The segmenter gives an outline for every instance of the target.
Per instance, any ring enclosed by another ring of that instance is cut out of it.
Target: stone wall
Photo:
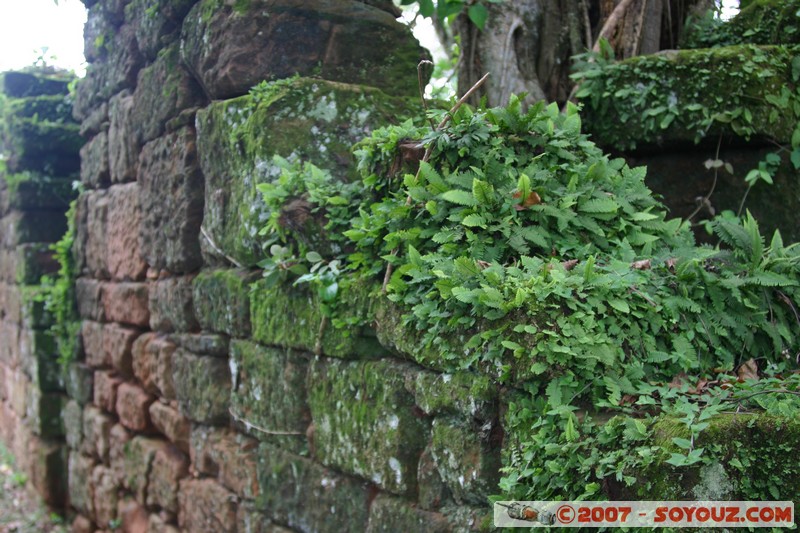
[[[353,174],[350,146],[376,128],[411,115],[418,116],[416,65],[426,54],[399,21],[389,1],[101,0],[87,3],[86,54],[92,65],[79,86],[74,107],[87,141],[81,152],[81,178],[85,191],[78,200],[76,254],[80,272],[76,287],[81,322],[82,357],[70,365],[67,374],[84,377],[65,407],[69,504],[74,532],[95,530],[223,532],[290,531],[469,531],[487,526],[487,496],[496,492],[500,460],[499,401],[487,380],[469,375],[443,375],[409,362],[412,357],[388,350],[371,331],[344,332],[320,327],[322,316],[313,296],[300,289],[266,287],[256,265],[265,256],[258,231],[268,215],[255,186],[278,175],[273,156],[312,161],[337,170],[342,180]],[[287,80],[249,93],[251,87],[264,80]],[[366,312],[367,297],[353,305],[352,313]]]
[[[48,332],[53,319],[45,307],[39,282],[42,276],[55,273],[59,268],[49,247],[66,231],[65,211],[73,195],[72,182],[79,169],[78,149],[81,143],[77,125],[72,119],[68,91],[68,79],[43,72],[10,72],[0,75],[0,151],[3,161],[0,170],[0,439],[15,455],[20,467],[49,505],[60,509],[65,504],[67,452],[62,410],[67,400],[53,336]]]

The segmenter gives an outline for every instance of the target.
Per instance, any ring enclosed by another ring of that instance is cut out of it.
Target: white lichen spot
[[[458,478],[458,482],[461,487],[464,487],[465,485],[465,479],[463,475],[460,475]]]
[[[235,390],[238,388],[238,363],[232,356],[229,360],[229,365],[231,377],[232,389]]]
[[[452,377],[452,375],[448,374],[442,374],[442,379],[444,383],[448,383],[451,381]]]
[[[321,481],[321,486],[324,488],[335,488],[337,483],[336,484],[336,480],[331,478],[323,477]]]
[[[395,480],[397,485],[402,485],[402,470],[401,465],[398,459],[391,457],[388,462],[390,468],[395,476]]]
[[[395,415],[391,415],[388,420],[388,424],[391,429],[397,429],[399,426],[399,420],[398,416]]]
[[[326,121],[327,122],[331,122],[336,119],[338,112],[336,103],[333,97],[328,98],[328,96],[322,96],[318,101],[316,105],[310,114],[311,117]]]

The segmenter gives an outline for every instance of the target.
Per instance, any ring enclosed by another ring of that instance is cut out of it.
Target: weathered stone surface
[[[93,516],[93,491],[91,474],[94,468],[95,464],[94,460],[74,451],[69,454],[68,469],[68,486],[71,506],[78,510],[81,513],[88,516]]]
[[[140,226],[143,214],[139,204],[139,185],[135,183],[113,186],[108,192],[107,233],[106,237],[107,249],[107,262],[109,273],[114,280],[135,281],[144,279],[147,270],[147,266],[142,255],[137,230]]]
[[[168,399],[175,399],[175,394],[173,375],[173,359],[176,346],[166,338],[159,334],[147,333],[138,338],[133,347],[133,370],[135,375],[147,392]]]
[[[4,325],[11,326],[18,326],[21,320],[22,307],[20,286],[0,282],[0,321],[0,327]]]
[[[290,449],[302,446],[310,417],[306,399],[306,379],[309,359],[301,354],[283,349],[268,348],[249,342],[234,340],[231,344],[231,356],[230,367],[232,376],[231,411],[236,418],[244,423],[246,430],[253,426],[284,434],[282,435],[259,435],[260,438],[269,440]]]
[[[76,299],[78,306],[78,311],[81,318],[98,321],[105,321],[105,310],[102,304],[103,299],[104,285],[99,281],[87,278],[80,278],[76,280]]]
[[[145,328],[149,325],[149,309],[148,305],[149,293],[147,284],[141,283],[127,282],[123,283],[107,283],[103,292],[103,306],[107,320]]]
[[[110,524],[117,518],[118,494],[118,488],[111,470],[102,465],[97,465],[93,471],[92,476],[92,483],[94,490],[94,499],[93,504],[96,523],[103,525]]]
[[[154,60],[161,49],[179,39],[180,24],[196,0],[132,0],[125,8],[125,19],[134,26],[139,49],[148,60]]]
[[[177,43],[161,51],[154,62],[139,73],[133,97],[132,126],[137,142],[142,144],[157,138],[165,132],[164,124],[170,119],[176,116],[183,110],[201,105],[204,100],[202,91],[191,75],[181,63],[179,55],[179,47]]]
[[[83,410],[80,404],[74,400],[70,400],[63,409],[62,413],[65,429],[65,439],[70,449],[74,451],[79,449],[83,441]]]
[[[173,513],[178,513],[178,495],[179,481],[188,475],[188,459],[173,446],[165,446],[156,452],[148,478],[147,506],[155,506]]]
[[[193,466],[199,473],[217,477],[222,484],[241,498],[250,499],[256,498],[259,493],[257,474],[257,455],[258,441],[230,430],[196,426],[191,431],[191,445],[190,454]]]
[[[20,327],[9,322],[0,322],[0,334],[5,341],[4,343],[0,343],[0,360],[11,368],[16,368],[19,364],[19,343]]]
[[[438,417],[433,421],[432,434],[431,455],[442,478],[457,502],[479,505],[485,504],[491,494],[496,493],[499,480],[500,454],[499,446],[492,441],[490,433],[470,422],[457,418]]]
[[[276,84],[261,98],[250,96],[215,103],[197,113],[198,149],[202,171],[205,178],[205,210],[203,224],[211,239],[222,252],[245,266],[253,266],[267,255],[262,248],[265,239],[257,234],[270,216],[257,187],[258,183],[275,181],[282,171],[273,161],[275,154],[294,160],[308,161],[333,172],[338,179],[355,179],[349,148],[376,128],[397,122],[413,113],[413,105],[404,99],[392,98],[381,92],[364,87],[328,82],[316,79],[298,79]]]
[[[168,519],[160,514],[153,514],[149,516],[148,525],[148,532],[157,531],[163,533],[180,533],[180,530],[172,523],[168,522]],[[169,520],[173,520],[171,516]]]
[[[35,386],[29,385],[27,389],[27,395],[25,399],[26,425],[36,435],[47,439],[64,437],[64,433],[62,411],[67,402],[67,397],[59,393],[47,393]]]
[[[247,502],[241,502],[237,514],[237,531],[240,533],[292,533],[292,530],[283,527],[272,523],[266,515],[258,511],[255,506]]]
[[[149,408],[150,417],[154,426],[174,444],[178,449],[189,455],[190,445],[189,447],[191,426],[189,420],[185,417],[176,409],[159,401],[155,401]]]
[[[110,179],[108,134],[105,130],[95,136],[81,148],[80,153],[82,162],[81,167],[81,182],[88,188],[100,188],[108,186]]]
[[[103,324],[87,320],[82,323],[81,330],[81,335],[86,364],[94,368],[111,367],[110,353],[106,351],[103,338],[104,334],[104,329]]]
[[[151,313],[150,320],[151,330],[167,332],[189,332],[199,330],[199,325],[195,317],[192,296],[192,277],[171,277],[152,283],[150,289],[149,305]]]
[[[133,375],[132,368],[132,347],[134,342],[141,332],[138,330],[113,324],[104,324],[102,335],[103,350],[105,354],[104,360],[110,362],[111,366],[115,370],[124,378],[128,378]]]
[[[96,407],[92,406],[88,406],[83,410],[82,431],[84,439],[81,451],[85,454],[93,457],[101,463],[107,463],[109,458],[110,442],[110,433],[111,429],[114,425],[114,419]]]
[[[17,258],[17,262],[13,278],[6,281],[15,282],[20,285],[38,285],[42,276],[47,275],[51,275],[58,271],[59,266],[50,247],[50,243],[31,243],[18,246],[15,252]]]
[[[76,196],[72,186],[72,180],[61,177],[54,177],[33,173],[22,173],[18,174],[5,175],[4,180],[7,186],[5,190],[0,196],[0,213],[9,209],[32,210],[42,209],[66,211],[70,200]]]
[[[146,503],[148,475],[151,471],[153,461],[157,452],[167,446],[166,442],[159,440],[136,436],[125,444],[122,465],[124,486],[133,493],[137,501],[143,504]]]
[[[140,231],[142,247],[149,264],[156,268],[164,268],[175,273],[191,272],[199,268],[202,262],[199,239],[203,213],[203,178],[197,158],[194,128],[184,128],[147,143],[141,153],[139,164],[138,181],[141,186],[140,199],[144,215]]]
[[[123,91],[111,99],[108,106],[109,122],[108,136],[109,166],[110,179],[114,183],[121,183],[135,180],[137,175],[140,146],[131,127],[131,118],[133,107],[133,98],[130,91]]]
[[[286,78],[298,73],[302,75],[317,74],[323,79],[378,86],[392,94],[415,96],[418,90],[414,74],[419,60],[431,57],[414,39],[409,29],[388,13],[362,3],[347,1],[336,2],[284,0],[272,2],[241,2],[233,4],[216,0],[204,0],[195,6],[184,24],[182,54],[192,70],[199,73],[206,91],[217,100],[243,95],[260,80]]]
[[[422,531],[434,533],[450,533],[450,526],[444,515],[415,508],[407,502],[401,499],[385,495],[380,495],[371,503],[369,521],[366,531],[370,533],[387,533],[399,531]]]
[[[108,256],[107,235],[107,225],[109,202],[105,189],[98,191],[91,191],[81,195],[78,205],[77,222],[76,255],[84,259],[85,273],[94,278],[107,279],[109,276],[107,260]]]
[[[86,138],[90,138],[104,131],[106,131],[109,125],[109,114],[108,104],[104,102],[95,107],[81,123],[79,132],[82,137]],[[70,117],[72,112],[70,107]]]
[[[203,329],[215,332],[225,333],[232,336],[247,337],[250,333],[250,301],[249,297],[250,283],[255,280],[258,274],[251,271],[237,270],[202,271],[193,281],[193,298],[195,314]]]
[[[171,339],[187,351],[198,354],[221,357],[227,357],[229,350],[229,338],[224,335],[201,334],[191,335],[182,334],[180,335],[172,335]]]
[[[142,388],[130,383],[121,383],[117,391],[116,411],[122,424],[126,427],[134,431],[141,432],[146,431],[151,428],[151,423],[149,413],[149,408],[154,400],[154,397],[145,392]]]
[[[375,358],[388,355],[387,351],[379,344],[374,332],[367,326],[339,329],[329,324],[325,328],[321,328],[324,315],[321,309],[321,303],[317,294],[301,288],[277,285],[272,287],[264,280],[258,280],[250,292],[251,321],[253,325],[253,339],[267,345],[279,345],[314,352],[320,347],[323,354],[343,358]],[[342,297],[338,318],[365,324],[369,312],[371,295],[368,290],[353,286]]]
[[[55,76],[49,76],[33,72],[10,71],[0,74],[0,91],[10,98],[17,98],[46,95],[63,95],[69,92],[68,85],[72,79]]]
[[[59,392],[64,390],[63,378],[60,366],[58,362],[58,353],[55,339],[49,330],[38,330],[22,328],[17,339],[21,367],[37,388],[44,392]]]
[[[433,510],[438,510],[450,497],[450,493],[439,472],[432,454],[430,445],[425,449],[420,457],[417,474],[418,488],[418,501],[419,505],[422,509]]]
[[[108,412],[112,413],[116,413],[117,389],[123,380],[110,371],[95,371],[93,381],[94,387],[93,391],[94,403]]]
[[[400,494],[413,492],[416,488],[417,463],[426,441],[427,427],[414,411],[413,397],[403,388],[407,367],[386,361],[353,363],[332,360],[328,362],[314,361],[309,378],[309,399],[314,427],[313,443],[316,457],[325,464],[366,478],[388,491]]]
[[[79,133],[79,126],[74,123],[67,123],[35,117],[16,117],[5,114],[3,147],[7,171],[14,173],[28,171],[54,176],[71,176],[80,170],[80,159],[79,152],[84,142]]]
[[[26,451],[31,457],[29,472],[31,483],[42,498],[44,504],[59,508],[65,505],[67,497],[67,487],[68,451],[62,440],[46,440],[32,437]]]
[[[6,386],[11,408],[18,417],[23,418],[26,416],[30,394],[29,390],[32,386],[29,379],[20,370],[13,370],[7,373],[7,382]]]
[[[54,319],[52,312],[48,309],[45,301],[40,297],[47,291],[39,287],[22,287],[20,291],[22,299],[19,310],[20,314],[20,322],[23,327],[33,329],[46,329],[53,325]],[[3,305],[2,300],[0,296],[0,306]]]
[[[236,533],[236,516],[237,508],[234,495],[226,490],[210,478],[200,480],[185,480],[180,483],[178,523],[183,530],[201,533]]]
[[[443,374],[425,371],[407,373],[406,384],[407,390],[414,395],[416,403],[427,415],[454,414],[461,415],[468,419],[473,418],[484,422],[496,417],[497,395],[498,386],[492,382],[487,376],[471,372],[460,372]]]
[[[182,413],[193,421],[208,424],[223,424],[228,421],[229,416],[228,411],[230,398],[231,378],[227,360],[213,357],[198,356],[179,349],[175,354],[173,361],[173,377],[177,399]]]
[[[67,365],[65,376],[65,386],[68,396],[77,402],[81,405],[85,405],[92,401],[94,384],[93,383],[93,371],[84,363],[73,362]]]
[[[93,525],[91,521],[86,517],[82,515],[77,515],[74,519],[71,524],[71,533],[93,533],[95,530]]]
[[[110,445],[109,452],[109,465],[114,475],[118,485],[122,486],[125,482],[125,474],[126,446],[133,436],[125,427],[118,423],[111,428],[109,435],[109,441]]]
[[[148,526],[149,516],[145,507],[134,500],[129,498],[124,498],[119,501],[117,514],[121,523],[120,526],[123,531],[130,533],[148,533],[149,528]],[[157,531],[154,528],[149,531]]]
[[[367,524],[370,490],[366,484],[340,475],[309,460],[289,453],[267,443],[260,445],[258,470],[260,493],[257,503],[258,508],[276,521],[302,531],[316,531],[321,533],[347,531],[363,531]]]

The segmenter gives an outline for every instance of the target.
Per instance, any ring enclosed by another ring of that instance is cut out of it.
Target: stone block
[[[240,337],[248,337],[250,332],[250,305],[249,292],[251,282],[257,278],[258,274],[250,271],[238,270],[214,270],[202,271],[193,281],[193,298],[195,315],[203,329]]]
[[[413,493],[416,489],[418,460],[427,439],[427,423],[416,413],[413,398],[404,388],[408,367],[388,361],[348,363],[336,360],[314,361],[309,377],[309,401],[314,425],[313,442],[316,457],[326,465],[366,478],[385,490],[398,494]]]
[[[66,95],[69,91],[68,86],[70,79],[63,79],[32,72],[11,71],[0,74],[0,92],[4,93],[7,97],[17,98],[46,95]]]
[[[501,462],[499,444],[493,441],[491,433],[484,430],[473,422],[459,418],[438,417],[433,420],[432,430],[431,455],[442,479],[458,503],[481,505],[488,501],[489,496],[496,493],[499,480],[499,470]]]
[[[398,498],[386,495],[380,495],[371,503],[369,521],[366,531],[370,533],[389,533],[399,531],[422,531],[434,533],[449,533],[451,529],[446,517],[442,514],[418,509],[408,502]]]
[[[109,186],[110,180],[108,134],[105,130],[96,135],[81,148],[80,153],[82,162],[81,167],[81,181],[85,187],[92,189],[103,188]]]
[[[111,429],[109,433],[109,465],[119,486],[123,486],[125,482],[126,446],[132,437],[131,433],[123,426],[117,422]]]
[[[229,339],[226,335],[203,334],[180,334],[178,335],[172,335],[171,339],[187,351],[197,354],[220,357],[227,357],[229,353]]]
[[[100,525],[107,526],[117,519],[118,499],[118,489],[113,474],[110,469],[102,465],[97,465],[92,472],[92,483],[94,490],[94,499],[93,504],[95,515],[95,521]]]
[[[133,110],[131,115],[132,127],[138,143],[144,144],[162,135],[165,130],[165,123],[176,116],[183,110],[201,105],[205,100],[202,90],[189,72],[182,64],[179,51],[179,43],[175,43],[160,52],[157,59],[149,66],[140,71],[133,96]]]
[[[9,280],[21,285],[38,285],[42,276],[51,275],[57,272],[59,268],[59,264],[54,258],[53,252],[49,243],[31,243],[18,246],[16,250],[17,262],[15,275],[13,280]]]
[[[134,500],[130,498],[124,498],[118,501],[117,515],[121,523],[120,526],[122,531],[129,533],[148,533],[148,531],[160,531],[156,529],[150,529],[148,524],[149,520],[149,516],[145,507]]]
[[[228,489],[232,491],[241,498],[251,500],[257,497],[259,493],[257,474],[257,457],[258,441],[231,430],[205,427],[196,425],[192,428],[190,457],[194,468],[200,473],[215,477]]]
[[[487,376],[471,372],[441,373],[426,371],[407,373],[406,386],[407,390],[413,394],[417,405],[428,415],[460,415],[466,418],[472,418],[485,422],[497,417],[498,394],[499,386],[491,381]]]
[[[72,185],[72,179],[30,173],[6,175],[7,188],[1,198],[5,195],[5,200],[0,200],[0,212],[10,209],[16,209],[24,211],[47,210],[57,210],[63,213],[67,210],[69,203],[76,195]]]
[[[94,403],[106,411],[112,413],[116,413],[117,392],[119,385],[124,381],[112,371],[98,371],[94,373],[93,384],[93,389]]]
[[[21,244],[31,243],[54,242],[58,241],[66,231],[66,218],[63,213],[55,211],[43,211],[39,212],[27,211],[13,211],[0,220],[0,247],[13,248]]]
[[[263,80],[287,78],[293,75],[316,75],[327,80],[378,86],[392,94],[416,96],[418,91],[416,77],[407,75],[414,72],[419,61],[431,58],[412,36],[410,30],[385,11],[363,3],[351,1],[336,2],[283,0],[269,3],[237,3],[220,5],[212,0],[204,0],[196,5],[183,24],[183,58],[194,72],[198,72],[205,88],[214,99],[224,99],[246,94],[249,88]]]
[[[58,352],[55,339],[49,330],[37,330],[26,328],[22,328],[18,337],[19,347],[20,365],[35,386],[44,392],[59,392],[64,390],[63,377],[60,364],[58,362]]]
[[[34,436],[30,439],[26,452],[30,457],[28,471],[31,483],[41,497],[44,503],[54,508],[63,508],[67,498],[67,448],[62,441],[40,439]]]
[[[176,526],[171,523],[161,514],[153,514],[149,516],[148,523],[148,531],[152,532],[157,531],[161,533],[180,533],[180,530]],[[170,520],[174,520],[171,516]]]
[[[149,409],[150,417],[156,429],[169,439],[178,449],[189,455],[189,448],[191,426],[189,420],[185,417],[175,408],[159,401],[152,403]]]
[[[237,507],[235,496],[211,479],[182,480],[180,484],[178,522],[182,530],[200,533],[236,533],[236,521]]]
[[[92,472],[96,464],[94,460],[74,451],[69,454],[68,467],[68,485],[70,505],[83,515],[90,516],[94,516],[94,490],[92,484]]]
[[[108,463],[110,446],[110,433],[111,429],[114,425],[114,419],[96,407],[92,406],[88,406],[83,410],[82,431],[84,439],[83,446],[81,450],[85,455],[92,456],[101,463]]]
[[[331,169],[337,179],[348,180],[357,179],[351,162],[351,146],[370,134],[373,129],[401,121],[404,117],[419,115],[405,99],[392,98],[379,91],[364,87],[331,83],[316,79],[297,79],[289,82],[282,82],[260,99],[251,95],[215,103],[197,113],[198,154],[205,181],[205,206],[203,225],[210,238],[223,253],[247,267],[254,266],[267,255],[263,248],[265,237],[257,235],[270,215],[257,187],[259,183],[276,181],[282,171],[274,162],[275,155],[313,163],[322,168]]]
[[[108,255],[108,245],[107,241],[108,225],[109,201],[107,191],[103,190],[89,191],[81,196],[78,204],[76,246],[79,252],[77,256],[85,258],[85,273],[94,278],[106,279],[110,276],[107,263]]]
[[[306,382],[308,367],[308,358],[299,353],[283,349],[269,348],[245,341],[232,341],[230,367],[232,376],[231,411],[234,416],[245,424],[245,428],[256,427],[283,434],[279,435],[258,434],[260,438],[269,440],[290,449],[298,451],[305,442],[305,435],[310,416],[306,398]]]
[[[139,186],[136,182],[120,185],[116,185],[108,191],[108,204],[106,244],[107,244],[107,263],[110,276],[115,280],[132,281],[143,280],[147,270],[147,266],[143,258],[137,231],[141,224],[144,212],[140,209],[139,196]]]
[[[0,333],[4,342],[0,342],[0,360],[10,368],[16,368],[20,362],[19,346],[20,328],[16,324],[5,321],[0,321]]]
[[[24,373],[17,369],[13,369],[6,374],[7,381],[6,386],[8,393],[10,406],[15,414],[22,419],[26,416],[30,395],[29,390],[32,386],[29,379]]]
[[[228,421],[231,384],[231,377],[228,363],[225,359],[205,356],[198,356],[182,350],[178,350],[173,360],[173,377],[177,399],[182,413],[193,421],[206,424],[223,424]]]
[[[148,431],[151,427],[149,408],[155,398],[146,392],[139,386],[129,383],[121,383],[117,391],[116,411],[122,424],[126,427],[137,432],[143,432]]]
[[[170,400],[175,398],[175,389],[173,379],[173,362],[176,345],[162,335],[151,333],[146,333],[138,338],[133,346],[133,368],[134,374],[147,392]]]
[[[343,531],[362,531],[366,529],[372,491],[367,484],[341,475],[307,459],[287,452],[264,442],[259,449],[258,473],[260,488],[260,495],[256,502],[257,508],[276,521],[298,530],[336,533]]]
[[[71,400],[65,406],[62,413],[66,434],[65,439],[67,444],[71,450],[75,451],[80,449],[83,442],[83,410],[81,406],[78,402]]]
[[[189,464],[187,457],[173,446],[165,446],[158,450],[155,454],[148,478],[147,506],[155,506],[174,514],[178,514],[178,492],[180,480],[187,477]]]
[[[21,287],[22,300],[20,307],[20,320],[23,327],[31,329],[49,329],[53,324],[55,320],[52,313],[47,308],[47,303],[41,296],[45,294],[46,290],[39,287]]]
[[[150,326],[152,330],[166,332],[189,332],[199,330],[199,325],[194,315],[194,310],[192,298],[192,283],[193,277],[173,277],[157,281],[151,284],[150,289],[149,305],[151,313],[150,320]]]
[[[171,43],[177,41],[180,36],[180,24],[194,3],[194,0],[132,0],[125,8],[126,20],[133,24],[139,48],[145,57],[151,61],[156,58],[159,51]]]
[[[5,283],[0,282],[0,321],[0,325],[5,324],[16,327],[20,324],[22,316],[21,288],[13,284]]]
[[[290,533],[293,531],[273,523],[270,520],[266,515],[256,509],[255,506],[247,502],[241,502],[237,512],[237,531],[241,533]]]
[[[62,416],[62,411],[67,402],[67,398],[64,394],[43,392],[37,387],[30,384],[27,388],[27,395],[25,399],[26,406],[26,426],[32,430],[37,436],[49,439],[55,439],[63,437],[65,433]]]
[[[86,320],[82,322],[81,331],[81,335],[86,364],[93,368],[103,368],[111,366],[110,354],[105,350],[104,335],[104,325],[97,322]]]
[[[319,347],[323,354],[336,357],[357,359],[382,357],[388,355],[387,350],[381,346],[370,326],[360,326],[339,329],[329,324],[324,328],[320,327],[323,319],[322,305],[317,294],[304,288],[283,286],[270,287],[265,280],[258,280],[250,292],[251,321],[253,325],[253,338],[263,344],[284,346],[314,352]],[[342,295],[342,300],[337,309],[337,318],[365,324],[373,297],[367,288],[354,284]]]
[[[148,475],[151,471],[153,461],[157,452],[168,445],[165,441],[138,436],[125,443],[122,463],[123,481],[124,486],[132,493],[137,501],[142,504],[146,504]]]
[[[102,132],[107,130],[109,126],[108,121],[109,120],[108,113],[108,105],[106,102],[102,102],[93,109],[83,120],[80,125],[79,133],[84,138],[90,138]],[[72,109],[70,109],[70,113],[72,113]]]
[[[439,510],[451,497],[450,492],[442,479],[433,456],[430,445],[425,449],[420,457],[417,474],[418,488],[418,501],[419,505],[422,509],[433,510]]]
[[[149,308],[148,303],[149,297],[147,283],[138,283],[127,282],[123,283],[112,283],[106,284],[103,294],[103,304],[106,318],[110,321],[119,322],[123,324],[145,328],[149,326]]]
[[[130,92],[126,90],[113,97],[110,101],[108,106],[109,122],[108,137],[109,165],[111,183],[122,183],[136,180],[140,147],[131,126],[131,116],[133,108],[133,98]]]
[[[88,320],[101,321],[105,321],[105,310],[102,304],[103,299],[104,285],[102,282],[93,279],[85,278],[80,278],[76,280],[76,300],[80,317]]]
[[[77,402],[81,405],[85,405],[91,402],[93,398],[94,382],[94,374],[91,368],[82,363],[73,362],[67,365],[65,376],[65,386],[68,396]]]
[[[75,516],[70,526],[70,533],[94,533],[95,529],[92,523],[88,518],[80,514]]]
[[[109,362],[111,366],[121,377],[126,378],[132,377],[133,373],[132,366],[132,346],[140,334],[139,330],[126,327],[111,323],[103,325],[102,339],[103,347],[105,354],[105,360]]]

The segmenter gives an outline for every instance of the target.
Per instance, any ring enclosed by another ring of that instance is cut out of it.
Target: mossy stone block
[[[62,411],[67,403],[68,399],[64,394],[44,392],[35,385],[27,388],[26,411],[26,423],[33,433],[40,437],[47,439],[55,439],[64,437],[65,433]]]
[[[257,273],[241,270],[211,270],[203,271],[194,278],[192,288],[194,311],[195,316],[203,329],[217,333],[223,333],[236,337],[249,337],[251,327],[250,320],[250,284],[256,278]]]
[[[443,514],[419,509],[407,501],[400,498],[383,495],[379,495],[373,502],[370,508],[370,518],[367,533],[382,533],[423,531],[431,533],[450,533],[452,528]]]
[[[42,209],[66,211],[70,201],[77,196],[70,179],[58,178],[27,172],[2,176],[8,185],[7,192],[6,208],[10,208],[22,210],[38,210]]]
[[[0,91],[10,97],[16,98],[47,95],[63,95],[68,93],[68,85],[75,78],[71,75],[63,76],[50,75],[33,71],[29,72],[11,71],[0,74]]]
[[[460,415],[467,418],[486,420],[496,415],[497,393],[498,385],[494,384],[488,376],[466,371],[443,374],[425,371],[408,374],[406,385],[408,389],[414,396],[417,404],[425,413],[430,415],[451,414]]]
[[[234,415],[245,423],[254,425],[274,434],[256,433],[260,438],[273,442],[287,449],[300,450],[304,445],[306,431],[310,417],[307,401],[306,382],[309,361],[307,357],[291,350],[267,347],[244,341],[232,341],[230,367],[232,376],[231,409]]]
[[[315,531],[321,533],[339,533],[343,531],[363,531],[367,524],[371,490],[366,483],[342,475],[310,460],[285,451],[271,444],[263,443],[259,449],[258,475],[259,485],[259,496],[256,500],[256,508],[277,521],[299,531]]]
[[[470,420],[457,417],[438,417],[433,420],[431,452],[434,461],[444,482],[450,490],[456,502],[480,505],[486,503],[490,495],[496,493],[499,480],[499,471],[501,460],[500,449],[491,443],[489,428],[478,427]]]
[[[336,307],[336,319],[345,325],[338,326],[331,321],[326,321],[325,328],[321,327],[324,315],[318,295],[303,288],[280,285],[271,286],[263,279],[254,284],[251,293],[251,318],[254,339],[264,344],[277,345],[313,352],[318,350],[325,355],[344,358],[376,358],[386,354],[369,323],[373,286],[355,284],[340,291],[340,301]]]
[[[397,494],[409,494],[416,490],[418,461],[427,439],[427,422],[415,411],[413,398],[405,389],[407,367],[386,360],[371,362],[346,362],[335,360],[324,361],[318,360],[312,366],[309,381],[309,399],[314,427],[314,443],[315,455],[322,463],[365,478],[387,491]]]
[[[266,238],[258,234],[270,214],[257,188],[259,183],[275,181],[282,171],[273,161],[276,155],[292,160],[309,161],[332,172],[335,177],[346,181],[356,179],[350,153],[352,145],[370,134],[373,129],[397,122],[415,113],[414,104],[408,99],[391,97],[376,89],[314,79],[299,78],[279,81],[253,95],[217,102],[198,112],[197,119],[199,158],[205,181],[205,200],[204,227],[215,244],[222,252],[245,266],[253,266],[267,255],[262,248]]]
[[[173,378],[176,395],[182,413],[192,421],[212,425],[225,424],[229,418],[229,409],[231,389],[231,377],[228,361],[221,358],[205,356],[198,356],[182,350],[178,350],[173,359]]]

